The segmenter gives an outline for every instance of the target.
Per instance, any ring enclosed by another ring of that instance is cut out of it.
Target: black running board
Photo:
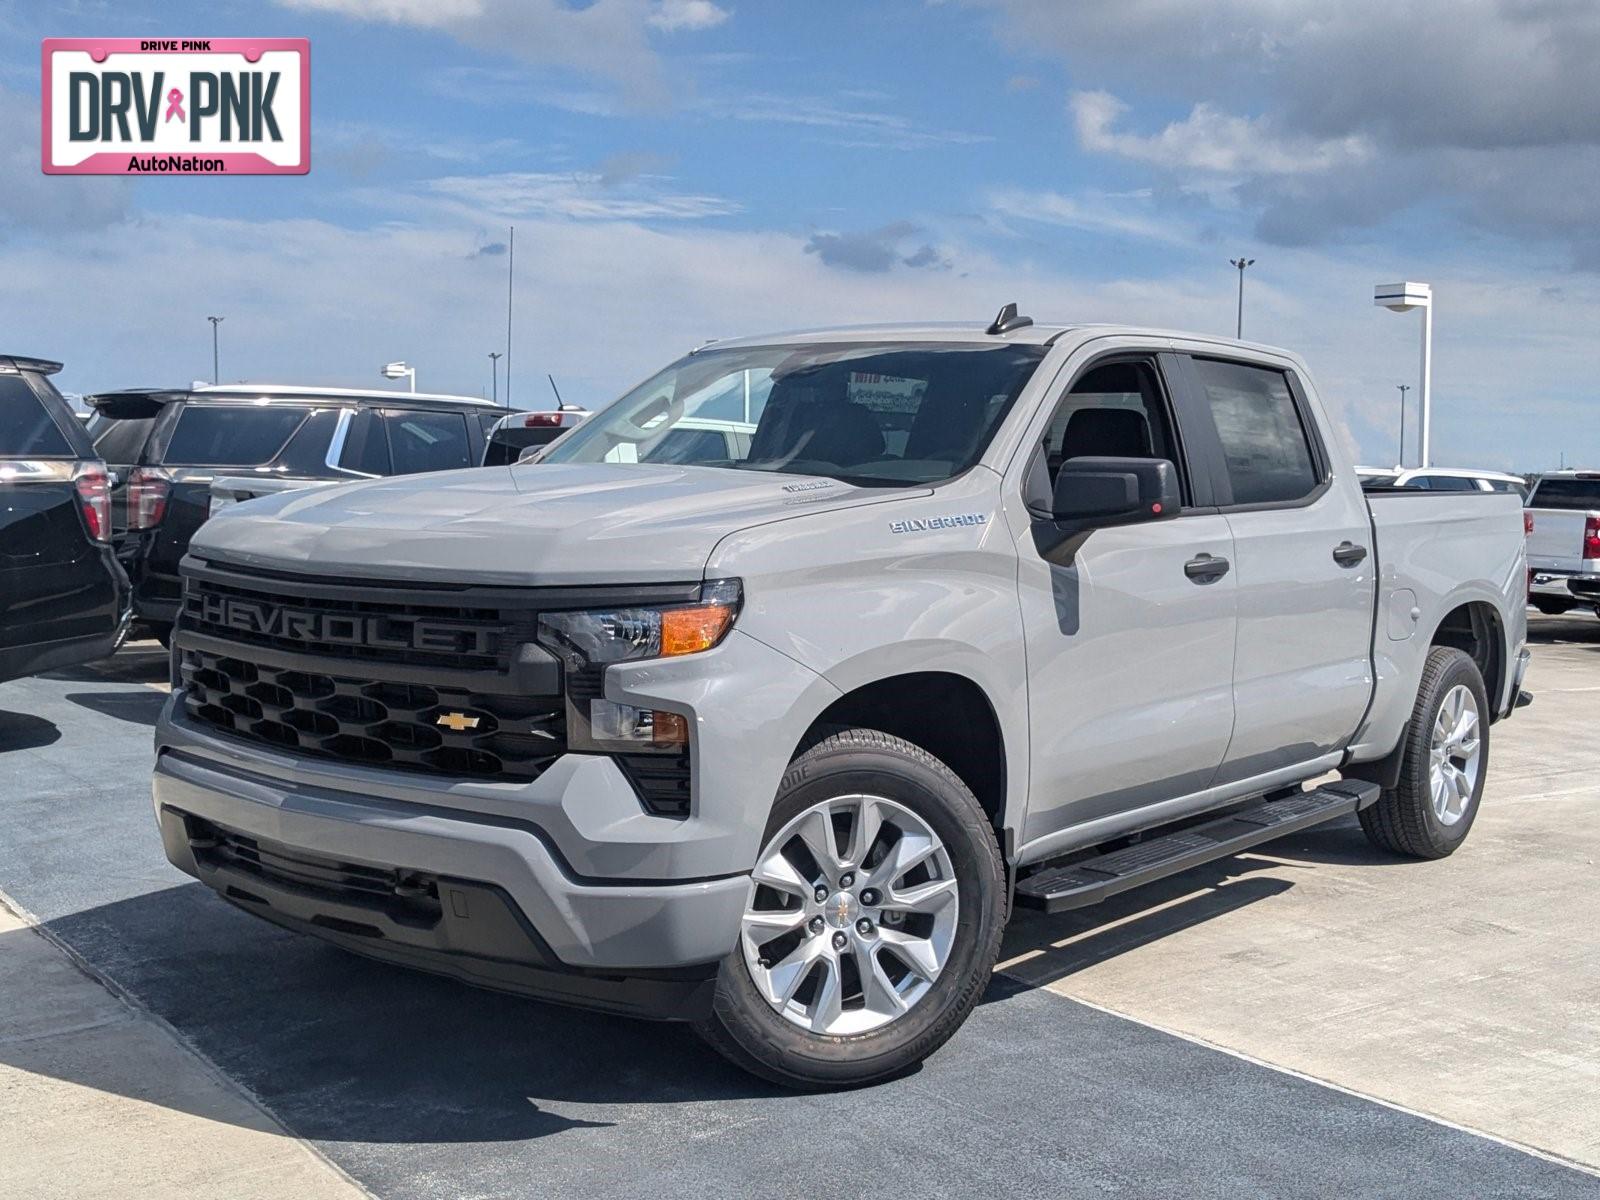
[[[1037,872],[1018,881],[1015,891],[1016,905],[1055,912],[1092,905],[1124,891],[1364,809],[1377,801],[1382,789],[1374,783],[1347,778],[1280,800],[1268,801],[1214,820],[1096,857]]]

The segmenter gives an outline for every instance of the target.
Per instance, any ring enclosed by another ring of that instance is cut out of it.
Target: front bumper
[[[167,858],[245,910],[371,956],[547,999],[643,1016],[692,1017],[704,1010],[715,965],[734,944],[749,882],[745,874],[668,882],[578,876],[556,850],[547,832],[528,818],[386,799],[366,792],[303,784],[253,771],[170,744],[159,749],[152,787]],[[432,894],[432,909],[420,913],[403,902],[420,888]],[[567,772],[567,786],[581,787],[592,772]],[[371,880],[393,879],[390,897]],[[587,766],[616,770],[604,760],[588,760]],[[171,741],[168,719],[161,736]]]

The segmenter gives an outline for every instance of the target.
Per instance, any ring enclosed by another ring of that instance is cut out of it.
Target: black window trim
[[[1046,413],[1042,432],[1047,433],[1060,407],[1080,380],[1091,371],[1118,362],[1139,362],[1152,368],[1177,455],[1171,460],[1179,473],[1180,490],[1184,498],[1182,509],[1175,519],[1216,513],[1209,478],[1198,469],[1204,464],[1194,454],[1174,371],[1174,354],[1160,346],[1153,345],[1146,347],[1118,347],[1093,355],[1073,371],[1059,389],[1053,388],[1041,409]],[[1038,484],[1030,482],[1042,473],[1046,493],[1050,488],[1044,443],[1042,439],[1029,449],[1023,476],[1025,490],[1037,494]],[[1029,511],[1047,511],[1051,496],[1030,494],[1026,498]],[[1044,510],[1039,509],[1039,500],[1044,501]]]
[[[1185,403],[1196,425],[1197,449],[1208,461],[1218,512],[1225,514],[1298,509],[1312,506],[1331,490],[1333,483],[1331,462],[1318,425],[1312,416],[1307,395],[1295,369],[1286,364],[1223,353],[1180,351],[1173,356],[1179,360]],[[1307,494],[1294,500],[1236,504],[1232,502],[1232,487],[1225,454],[1204,389],[1193,368],[1196,359],[1275,372],[1283,375],[1304,434],[1318,483]]]

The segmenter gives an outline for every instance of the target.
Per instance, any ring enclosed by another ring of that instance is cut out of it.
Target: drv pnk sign
[[[42,43],[42,170],[52,174],[304,174],[310,170],[310,85],[308,39],[117,39],[51,38]]]

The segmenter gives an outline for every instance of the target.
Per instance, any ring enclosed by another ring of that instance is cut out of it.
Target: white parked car
[[[1442,491],[1480,491],[1513,492],[1525,498],[1527,494],[1527,483],[1521,476],[1477,468],[1397,468],[1358,467],[1357,472],[1364,488],[1379,487]]]

